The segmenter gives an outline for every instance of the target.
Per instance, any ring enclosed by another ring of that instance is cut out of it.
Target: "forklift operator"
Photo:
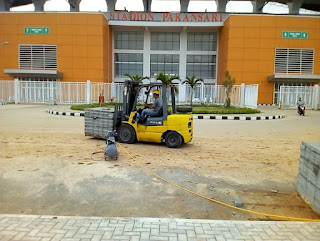
[[[153,104],[146,104],[144,105],[146,109],[143,110],[141,114],[137,113],[137,117],[140,122],[144,122],[145,118],[145,116],[156,117],[161,116],[162,114],[163,102],[161,98],[159,98],[160,93],[159,90],[154,90],[153,92],[153,96],[155,99]]]

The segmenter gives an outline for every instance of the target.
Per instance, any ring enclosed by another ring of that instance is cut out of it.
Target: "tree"
[[[137,75],[139,74],[133,75],[131,75],[127,73],[123,76],[129,77],[127,78],[130,78],[130,80],[135,81],[142,82],[142,80],[147,79],[149,79],[149,77],[145,76],[145,77]]]
[[[156,75],[156,80],[160,80],[162,83],[168,87],[174,88],[175,91],[178,92],[178,88],[174,86],[172,82],[174,81],[172,80],[179,80],[180,82],[180,77],[177,75],[170,76],[167,74],[161,73],[161,72]]]
[[[230,97],[232,90],[232,88],[235,83],[235,78],[230,75],[228,69],[225,74],[225,79],[223,83],[224,88],[225,86],[226,94],[225,107],[230,107],[231,105],[231,95]]]
[[[167,87],[172,87],[173,83],[171,82],[176,79],[176,80],[180,80],[180,77],[177,75],[170,76],[167,74],[161,73],[161,72],[156,75],[156,80],[160,80],[163,84],[167,85]]]
[[[181,83],[185,84],[189,84],[192,90],[191,93],[191,108],[193,104],[192,105],[193,97],[193,93],[196,87],[197,83],[202,82],[203,82],[203,78],[202,80],[201,78],[195,79],[195,75],[194,75],[190,78],[191,77],[186,77],[186,80]]]

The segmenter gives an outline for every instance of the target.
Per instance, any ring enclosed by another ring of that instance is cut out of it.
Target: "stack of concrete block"
[[[320,142],[302,142],[301,147],[300,159],[299,170],[297,185],[297,189],[300,194],[312,207],[316,211],[320,214]]]
[[[92,136],[105,139],[107,135],[108,131],[113,131],[114,113],[114,109],[107,108],[101,107],[97,107],[99,108],[91,108],[85,109],[85,135],[88,136]]]

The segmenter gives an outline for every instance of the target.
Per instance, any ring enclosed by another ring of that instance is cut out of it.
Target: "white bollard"
[[[314,92],[313,105],[313,109],[316,110],[318,109],[318,105],[320,96],[319,97],[320,93],[319,90],[319,86],[317,83],[314,87]]]
[[[179,94],[178,92],[179,98],[179,103],[177,104],[184,103],[186,102],[186,85],[181,83],[179,83]]]
[[[245,107],[245,89],[246,87],[244,83],[241,83],[240,92],[240,107],[243,107],[241,108]]]
[[[15,104],[19,104],[20,100],[19,96],[20,97],[19,81],[20,80],[16,79],[14,81],[14,98]]]
[[[90,80],[87,80],[86,87],[86,104],[90,104],[91,102],[91,85]]]

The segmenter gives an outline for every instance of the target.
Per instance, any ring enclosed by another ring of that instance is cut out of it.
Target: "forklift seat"
[[[161,107],[161,110],[159,112],[157,116],[152,116],[146,115],[145,117],[145,121],[142,123],[141,124],[149,126],[156,126],[163,125],[163,110]]]

